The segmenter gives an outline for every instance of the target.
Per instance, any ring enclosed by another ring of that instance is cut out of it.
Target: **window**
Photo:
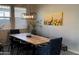
[[[10,27],[11,24],[10,23],[10,7],[8,6],[4,6],[0,5],[0,28],[3,29],[10,29],[11,25]]]
[[[27,28],[27,20],[24,18],[23,17],[24,13],[26,13],[26,8],[16,7],[15,8],[15,28],[18,29],[23,29]]]
[[[11,29],[11,25],[13,25],[11,20],[14,20],[12,19],[11,19],[11,15],[9,14],[13,14],[9,12],[11,12],[11,7],[10,6],[6,6],[0,5],[0,28],[3,29]],[[27,27],[27,20],[24,18],[23,17],[27,10],[25,9],[27,8],[17,7],[13,7],[15,12],[14,11],[15,16],[15,20],[14,25],[15,23],[15,29],[26,29]]]

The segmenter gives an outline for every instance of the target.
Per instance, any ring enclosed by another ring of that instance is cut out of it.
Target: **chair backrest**
[[[10,34],[19,34],[20,33],[19,29],[11,29],[10,32]]]
[[[41,45],[37,47],[36,51],[36,55],[49,55],[50,54],[49,51],[50,53],[49,44],[47,42],[46,45]]]
[[[62,38],[58,38],[54,39],[51,39],[50,42],[50,55],[59,55],[61,50],[62,42]]]
[[[19,34],[20,33],[19,29],[11,29],[10,32],[10,34]],[[12,37],[9,38],[9,39],[11,43],[14,43],[20,41],[18,40],[17,40]]]

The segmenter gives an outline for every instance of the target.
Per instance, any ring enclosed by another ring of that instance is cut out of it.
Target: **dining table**
[[[11,37],[16,38],[19,40],[24,41],[24,42],[32,44],[34,48],[36,48],[34,47],[38,46],[42,44],[48,43],[50,41],[49,38],[43,37],[44,36],[34,35],[30,33],[20,33],[18,34],[10,34]],[[36,49],[34,49],[33,52],[34,54]]]

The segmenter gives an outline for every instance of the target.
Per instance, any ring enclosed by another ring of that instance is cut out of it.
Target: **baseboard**
[[[79,55],[79,52],[78,51],[74,51],[74,50],[69,49],[67,50],[71,52]]]

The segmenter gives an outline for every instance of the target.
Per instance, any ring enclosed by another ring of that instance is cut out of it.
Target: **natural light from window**
[[[27,28],[27,21],[24,17],[23,19],[24,12],[25,14],[27,10],[25,9],[27,8],[15,7],[15,28],[18,29],[23,29]]]
[[[11,28],[10,19],[10,7],[8,6],[4,6],[0,5],[0,29],[10,29]]]

